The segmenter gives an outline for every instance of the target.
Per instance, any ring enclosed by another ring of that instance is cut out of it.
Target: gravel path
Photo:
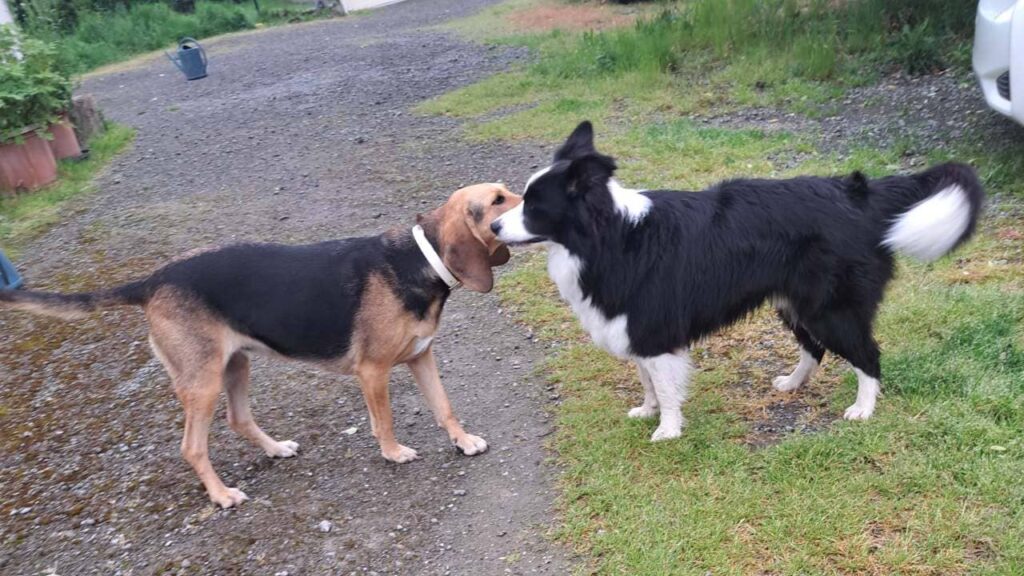
[[[821,105],[813,118],[780,108],[748,108],[694,118],[703,124],[726,128],[789,132],[813,137],[819,150],[836,154],[841,160],[857,148],[890,148],[901,143],[909,144],[896,170],[910,172],[922,169],[927,162],[927,155],[933,151],[957,149],[966,139],[976,144],[987,153],[996,154],[1024,143],[1024,128],[989,109],[971,72],[961,70],[917,77],[894,74],[882,78],[876,83],[848,90],[843,97]],[[790,154],[779,164],[787,169],[796,166],[808,155]]]
[[[545,409],[550,393],[533,371],[545,350],[501,311],[495,297],[457,291],[448,306],[436,347],[446,387],[468,430],[487,438],[492,450],[476,459],[455,454],[433,421],[404,367],[393,376],[392,401],[401,442],[419,449],[424,459],[403,466],[381,459],[361,397],[351,378],[338,379],[301,366],[257,361],[254,370],[253,410],[262,426],[277,437],[297,439],[303,451],[296,459],[272,461],[229,430],[221,418],[211,437],[212,460],[228,484],[242,487],[253,499],[236,510],[219,511],[209,504],[196,477],[177,453],[183,418],[165,375],[148,353],[141,314],[121,309],[75,324],[8,315],[0,319],[0,570],[5,574],[566,574],[572,570],[572,556],[543,537],[552,520],[552,475],[542,443],[552,427]],[[142,275],[161,260],[196,246],[244,240],[305,242],[378,231],[412,223],[415,214],[440,204],[456,187],[482,180],[504,180],[515,187],[550,150],[464,143],[455,121],[411,115],[415,103],[478,79],[526,56],[522,51],[469,45],[429,26],[489,5],[489,0],[410,0],[367,15],[269,30],[212,42],[209,78],[187,84],[166,60],[86,80],[80,91],[94,93],[108,117],[139,129],[135,146],[98,179],[98,194],[74,202],[63,224],[28,248],[19,264],[35,288],[87,289]]]

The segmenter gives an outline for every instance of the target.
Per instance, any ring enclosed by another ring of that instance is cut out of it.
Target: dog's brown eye
[[[505,197],[501,195],[498,195],[495,199],[492,204],[495,205],[499,205],[504,203],[505,201]]]

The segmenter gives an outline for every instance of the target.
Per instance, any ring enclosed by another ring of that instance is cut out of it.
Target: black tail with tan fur
[[[147,297],[144,282],[135,282],[108,290],[87,293],[65,294],[25,290],[0,290],[0,310],[19,310],[69,320],[80,319],[99,309],[108,307],[145,304]]]

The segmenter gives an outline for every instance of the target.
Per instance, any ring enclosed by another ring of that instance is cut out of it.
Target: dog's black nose
[[[501,231],[501,226],[500,221],[496,220],[495,221],[494,220],[490,226],[490,227],[493,233],[497,234]]]

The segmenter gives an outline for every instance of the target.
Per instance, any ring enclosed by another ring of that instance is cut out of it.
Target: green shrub
[[[80,72],[123,59],[133,55],[168,47],[182,37],[187,36],[201,38],[223,33],[252,28],[253,23],[247,13],[247,9],[235,5],[205,2],[198,4],[196,14],[180,14],[161,3],[143,4],[127,9],[121,6],[109,12],[85,12],[80,14],[77,28],[72,34],[55,37],[61,48],[64,68],[71,72]]]
[[[917,75],[932,72],[943,66],[945,60],[941,51],[938,40],[929,26],[929,22],[926,20],[916,26],[905,24],[899,33],[892,38],[891,43],[892,60],[899,65],[910,74]]]
[[[70,100],[71,84],[67,76],[59,72],[56,65],[56,52],[53,46],[41,41],[17,35],[8,26],[0,26],[0,142],[16,138],[22,128],[33,126],[43,130],[55,119],[58,113],[66,108]]]
[[[26,15],[23,29],[31,36],[58,45],[60,70],[70,74],[82,72],[143,53],[170,47],[182,37],[205,38],[220,34],[253,28],[256,22],[280,22],[294,19],[304,7],[282,0],[259,0],[263,12],[257,12],[252,2],[237,3],[224,0],[197,1],[195,13],[184,14],[173,11],[168,3],[159,1],[79,0],[23,0]]]
[[[196,17],[199,21],[198,36],[210,36],[229,31],[237,31],[252,28],[253,24],[246,13],[233,6],[224,4],[204,3],[197,6]]]

